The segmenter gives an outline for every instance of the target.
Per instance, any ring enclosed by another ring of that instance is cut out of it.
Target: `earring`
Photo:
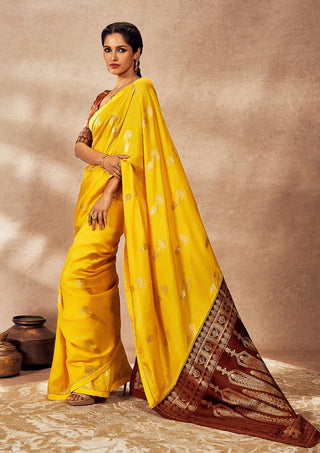
[[[134,69],[136,73],[139,71],[140,63],[139,59],[135,60],[134,61]]]

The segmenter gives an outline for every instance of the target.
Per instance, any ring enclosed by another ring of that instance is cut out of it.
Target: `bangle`
[[[107,155],[105,154],[103,154],[102,161],[101,159],[98,163],[99,166],[105,169],[104,166],[104,159],[105,159]]]

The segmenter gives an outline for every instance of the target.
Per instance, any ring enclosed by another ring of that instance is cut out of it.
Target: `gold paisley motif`
[[[187,245],[189,241],[189,237],[185,234],[180,234],[179,236],[180,242],[181,240],[182,245]]]
[[[240,340],[245,348],[247,348],[256,352],[257,350],[254,344],[251,339],[247,336],[243,336],[239,333],[235,331],[234,332],[234,336],[235,334],[236,338]]]
[[[275,388],[271,385],[267,383],[236,369],[228,371],[226,368],[223,368],[218,365],[216,368],[216,370],[227,376],[230,383],[242,387],[250,389],[257,390],[277,395],[282,396],[281,392],[280,392]]]
[[[168,286],[165,284],[161,284],[159,288],[160,293],[163,297],[164,296],[168,295]]]
[[[257,411],[272,415],[279,416],[287,416],[288,413],[273,407],[264,403],[260,401],[249,397],[239,392],[234,391],[234,390],[229,388],[221,389],[209,383],[210,387],[214,387],[214,390],[221,395],[221,399],[226,403],[233,405],[239,405],[248,408],[257,410]]]
[[[130,140],[132,136],[132,132],[129,128],[128,130],[126,130],[123,136],[123,140],[126,141]]]
[[[145,279],[142,277],[138,277],[136,280],[136,285],[138,289],[143,289],[145,286]]]
[[[88,256],[88,258],[89,260],[94,262],[99,260],[100,256],[98,253],[90,253]]]
[[[246,351],[242,351],[237,353],[235,350],[231,350],[230,348],[226,348],[225,351],[231,355],[231,357],[235,357],[237,361],[238,365],[249,368],[262,371],[263,372],[268,373],[268,371],[263,361],[256,358]]]
[[[151,106],[147,105],[144,107],[144,111],[147,117],[151,118],[153,115],[153,110]]]
[[[123,197],[123,201],[126,201],[124,202],[131,200],[132,199],[132,195],[133,194],[129,193],[127,194]]]
[[[97,317],[92,311],[91,307],[88,306],[84,306],[80,308],[80,314],[85,317],[88,317],[94,320],[95,320],[99,319]]]
[[[119,116],[117,114],[113,114],[110,116],[109,123],[112,127],[119,119]]]
[[[261,400],[278,407],[284,410],[286,410],[286,412],[290,414],[292,413],[292,409],[291,409],[289,404],[282,398],[278,397],[277,396],[250,390],[248,389],[243,389],[242,392],[247,395],[256,399],[257,399]]]
[[[149,335],[146,341],[148,343],[152,342],[153,340],[153,336],[151,335]]]
[[[77,284],[78,288],[84,289],[87,285],[87,280],[83,278],[78,278],[76,281],[76,286]]]
[[[101,351],[97,348],[96,347],[95,342],[92,340],[86,340],[84,343],[84,348],[86,351],[93,352],[99,354],[100,352]]]
[[[158,161],[160,159],[160,155],[158,150],[157,149],[153,149],[150,151],[150,155],[152,159],[153,160]]]

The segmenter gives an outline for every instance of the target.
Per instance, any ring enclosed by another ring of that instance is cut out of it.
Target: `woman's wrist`
[[[119,178],[113,177],[111,179],[110,178],[106,187],[105,187],[103,195],[107,198],[109,197],[113,197],[115,193],[119,187],[121,183],[121,181]]]
[[[106,154],[103,154],[102,158],[98,161],[98,165],[102,168],[105,169],[104,165],[105,159],[107,156]]]

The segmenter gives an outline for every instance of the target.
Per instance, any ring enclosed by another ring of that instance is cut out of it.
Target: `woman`
[[[117,23],[107,26],[102,33],[102,42],[107,69],[116,77],[116,88],[100,94],[93,105],[88,120],[76,143],[76,155],[88,164],[80,191],[75,218],[75,238],[67,256],[61,279],[59,299],[59,311],[55,352],[48,389],[48,399],[65,400],[72,405],[93,404],[96,397],[107,397],[112,390],[130,380],[132,394],[147,399],[151,407],[164,417],[256,436],[301,446],[313,446],[319,439],[319,432],[302,417],[296,415],[267,369],[240,320],[200,219],[197,207],[175,148],[164,121],[153,85],[139,73],[139,60],[143,47],[141,36],[134,24]],[[115,256],[122,231],[126,240],[124,261],[126,294],[135,340],[137,361],[132,373],[121,342],[118,279],[115,268]]]

